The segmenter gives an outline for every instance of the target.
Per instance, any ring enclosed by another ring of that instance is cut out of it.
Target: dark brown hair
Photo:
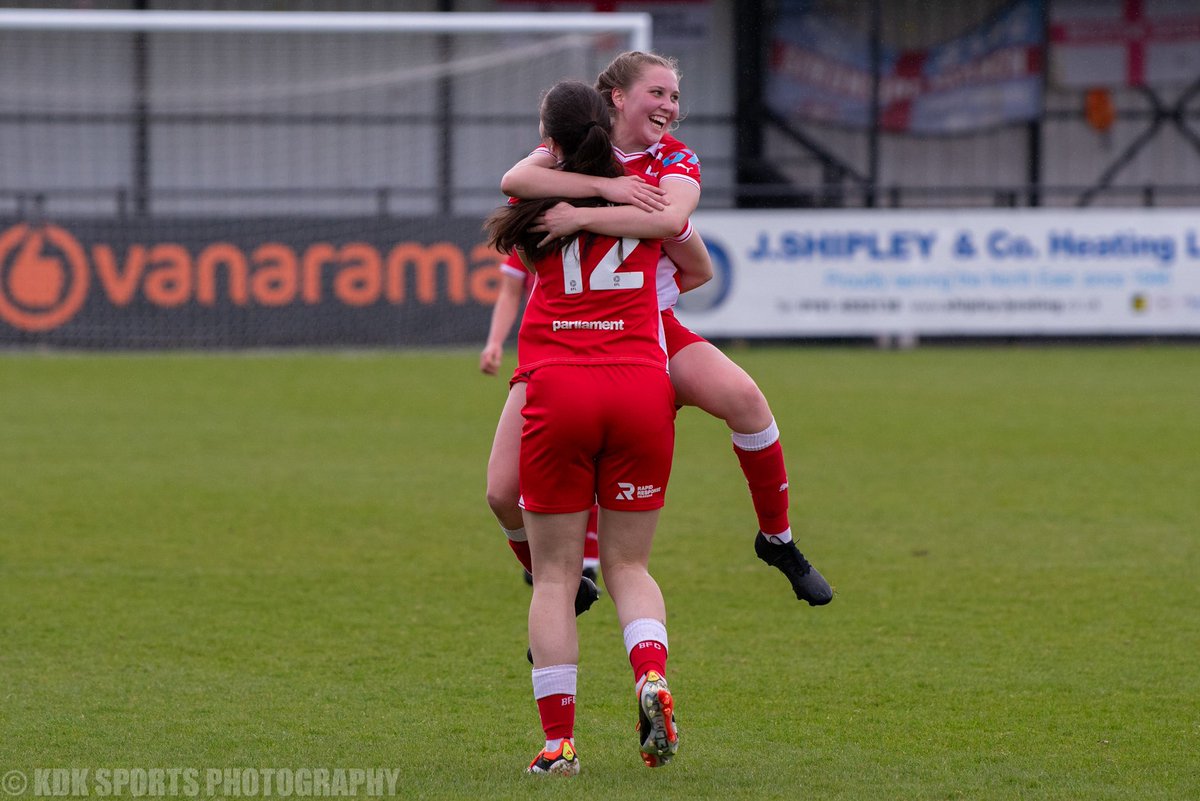
[[[551,88],[543,98],[540,117],[544,136],[554,141],[563,153],[560,170],[604,177],[621,177],[625,171],[613,153],[610,139],[611,123],[607,106],[598,91],[579,81],[563,81]],[[523,201],[495,210],[483,224],[491,245],[505,253],[519,246],[532,261],[560,247],[574,237],[561,239],[540,248],[537,244],[545,235],[528,231],[533,221],[551,207],[564,201],[580,206],[603,204],[600,198],[580,200],[555,197]]]

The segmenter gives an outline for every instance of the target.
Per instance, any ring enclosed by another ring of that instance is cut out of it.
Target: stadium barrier
[[[814,211],[698,212],[692,219],[713,253],[715,279],[680,300],[680,318],[711,338],[767,338],[985,336],[990,337],[1200,335],[1200,227],[1190,212],[1163,210],[898,211]],[[483,340],[498,291],[500,255],[483,244],[479,218],[365,219],[152,219],[115,224],[93,220],[0,221],[0,344],[90,348],[226,348],[320,346],[427,346],[478,344]]]

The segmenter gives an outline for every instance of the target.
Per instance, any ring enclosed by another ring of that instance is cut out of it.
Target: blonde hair
[[[681,77],[676,59],[642,51],[627,51],[616,56],[597,78],[595,87],[601,94],[609,108],[613,110],[612,90],[617,89],[628,90],[638,79],[647,66],[661,66],[672,70],[677,78]]]

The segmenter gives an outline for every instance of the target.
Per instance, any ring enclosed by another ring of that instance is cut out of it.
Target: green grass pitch
[[[798,541],[839,592],[831,606],[814,610],[793,600],[784,578],[753,557],[754,516],[723,425],[693,409],[680,412],[676,463],[651,565],[668,599],[672,679],[684,741],[678,758],[664,770],[647,771],[636,756],[631,675],[608,599],[583,617],[577,736],[584,772],[574,782],[532,780],[521,773],[541,741],[524,653],[527,589],[484,502],[484,467],[505,384],[478,374],[474,352],[230,355],[0,355],[0,769],[183,767],[396,768],[398,798],[741,799],[1200,799],[1200,348],[1172,346],[927,348],[901,353],[848,348],[731,349],[767,393],[784,435]]]

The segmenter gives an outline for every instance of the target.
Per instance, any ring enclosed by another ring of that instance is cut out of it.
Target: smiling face
[[[613,143],[623,151],[630,152],[643,150],[657,143],[679,116],[679,81],[675,71],[668,67],[651,64],[645,67],[635,81],[627,89],[617,88],[612,89],[612,102],[616,112],[614,122]]]

